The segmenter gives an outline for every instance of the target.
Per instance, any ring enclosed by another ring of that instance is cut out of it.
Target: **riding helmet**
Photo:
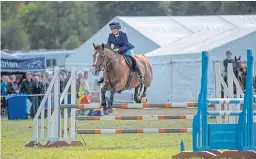
[[[121,24],[118,22],[113,22],[109,24],[111,30],[114,29],[121,29]]]

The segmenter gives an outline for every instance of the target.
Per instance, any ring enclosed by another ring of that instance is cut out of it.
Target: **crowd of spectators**
[[[1,87],[1,106],[2,110],[1,114],[6,116],[7,108],[8,104],[6,98],[8,95],[17,94],[26,94],[31,106],[30,112],[27,113],[28,116],[32,118],[34,117],[36,113],[42,99],[50,83],[53,76],[48,72],[36,72],[38,73],[27,72],[24,79],[21,78],[13,74],[9,76],[6,75],[2,76]],[[82,72],[78,73],[77,80],[77,90],[79,90],[85,92],[90,92],[90,88],[89,88],[87,80],[88,78],[88,73],[87,71],[82,73]],[[60,92],[62,93],[71,75],[71,72],[62,72],[59,74],[60,82]],[[69,91],[70,93],[70,88]]]

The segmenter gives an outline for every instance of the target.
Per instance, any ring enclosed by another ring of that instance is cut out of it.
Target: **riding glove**
[[[116,48],[112,50],[115,52],[119,52],[119,48]]]

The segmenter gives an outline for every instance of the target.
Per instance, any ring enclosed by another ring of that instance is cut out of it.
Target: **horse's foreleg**
[[[109,113],[112,113],[112,111],[114,100],[114,96],[116,92],[115,88],[114,90],[113,88],[110,92],[110,99],[108,105]]]
[[[104,85],[101,89],[101,104],[103,107],[104,113],[107,109],[106,96],[107,87]]]

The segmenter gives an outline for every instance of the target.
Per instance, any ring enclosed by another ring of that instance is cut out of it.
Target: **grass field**
[[[32,120],[18,121],[9,121],[5,119],[2,119],[2,146],[2,158],[5,159],[164,159],[169,158],[179,152],[179,145],[181,140],[184,140],[186,150],[191,150],[192,143],[192,135],[187,133],[181,134],[180,133],[174,134],[139,134],[111,135],[107,134],[101,135],[77,135],[77,139],[83,141],[82,136],[87,145],[80,147],[56,148],[25,148],[24,144],[32,139]],[[191,128],[191,120],[164,120],[162,121],[79,121],[77,124],[77,129],[116,128],[124,128],[122,129],[131,128]],[[177,109],[171,115],[183,114]],[[136,112],[129,115],[134,115],[141,112]],[[152,113],[156,115],[160,113]]]

